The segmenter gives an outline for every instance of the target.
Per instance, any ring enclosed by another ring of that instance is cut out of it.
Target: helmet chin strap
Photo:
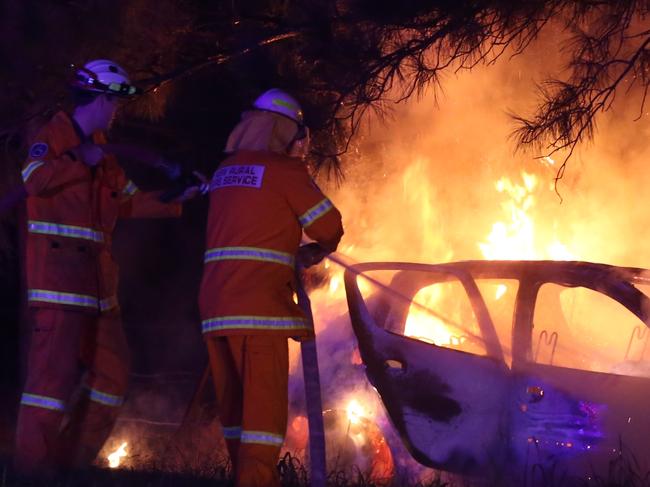
[[[299,128],[294,138],[290,143],[288,147],[287,154],[291,157],[296,157],[301,159],[305,159],[309,151],[310,143],[310,133],[308,127],[304,126]],[[297,137],[303,135],[299,138]]]

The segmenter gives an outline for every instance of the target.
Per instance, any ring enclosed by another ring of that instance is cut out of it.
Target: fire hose
[[[326,453],[321,392],[316,340],[315,339],[300,341],[309,435],[310,483],[310,487],[326,487]],[[196,420],[199,415],[202,399],[210,378],[210,366],[206,365],[179,428],[179,433],[187,427],[189,423]],[[299,268],[296,268],[296,293],[299,305],[313,330],[314,325],[310,299],[304,287]],[[349,257],[337,252],[338,255],[328,254],[325,258],[347,270],[353,270],[350,264],[345,262]],[[397,292],[388,286],[370,277],[366,276],[374,284],[393,293]],[[399,297],[411,302],[410,298],[397,293]],[[426,310],[435,315],[439,315],[432,310]],[[425,308],[421,305],[417,306]]]
[[[326,453],[321,392],[316,340],[314,339],[301,341],[301,357],[302,361],[309,435],[310,487],[326,487]],[[210,379],[210,366],[206,365],[179,428],[179,432],[185,429],[189,423],[197,419],[203,396]],[[300,273],[300,269],[296,268],[296,292],[299,305],[313,330],[313,316],[310,299],[304,287]],[[350,259],[342,253],[336,253],[339,255],[329,254],[325,258],[347,270],[353,270],[352,266],[344,261]],[[396,294],[401,298],[411,302],[410,298],[403,296],[384,284],[370,277],[366,276],[374,284],[386,290]],[[439,315],[432,310],[426,310],[435,315]],[[425,308],[421,305],[417,306]]]
[[[183,173],[179,164],[165,159],[159,154],[152,150],[141,147],[128,144],[110,144],[97,144],[105,153],[113,155],[117,157],[135,161],[140,164],[163,172],[171,181],[175,181],[184,187],[188,186],[187,176]],[[10,188],[5,194],[0,197],[0,216],[11,210],[27,198],[28,194],[22,182]],[[180,193],[179,188],[173,188],[160,197],[167,202]]]
[[[326,456],[323,419],[322,412],[322,403],[316,341],[315,335],[313,339],[301,341],[301,353],[309,433],[310,470],[311,476],[310,483],[311,487],[325,487],[326,473]],[[310,299],[304,287],[300,274],[299,268],[296,268],[296,276],[298,304],[307,318],[310,326],[314,330],[313,316]]]
[[[312,340],[301,341],[301,355],[305,388],[305,392],[309,434],[310,478],[310,487],[326,487],[326,453],[320,381],[316,341]],[[171,437],[166,450],[171,449],[172,441],[192,422],[198,419],[202,401],[211,376],[209,364],[204,369],[191,400],[187,408],[176,434]],[[404,300],[419,309],[441,320],[452,323],[448,318],[425,306],[413,301],[411,297],[405,295],[374,278],[364,274],[364,278],[374,285],[398,299]],[[296,291],[298,303],[313,329],[313,316],[310,299],[306,291],[298,268],[296,274]],[[328,254],[325,258],[346,270],[358,275],[363,274],[354,268],[351,257],[339,252]]]

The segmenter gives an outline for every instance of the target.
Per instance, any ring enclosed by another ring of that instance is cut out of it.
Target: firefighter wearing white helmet
[[[309,151],[310,141],[310,133],[309,128],[305,125],[303,111],[296,99],[284,91],[279,89],[274,88],[265,92],[257,98],[253,104],[253,108],[258,111],[269,112],[274,113],[291,120],[296,123],[296,130],[294,134],[290,139],[286,151],[287,155],[304,159]]]
[[[167,217],[180,215],[180,204],[164,204],[159,201],[160,193],[142,191],[128,178],[113,156],[104,153],[101,148],[117,107],[118,99],[136,92],[123,68],[110,60],[96,60],[76,69],[71,84],[73,108],[70,112],[60,111],[39,130],[31,145],[22,172],[23,184],[27,193],[26,260],[27,299],[33,331],[29,345],[27,374],[18,414],[15,455],[16,465],[23,473],[38,474],[64,468],[90,466],[109,435],[124,399],[129,372],[129,354],[122,326],[117,296],[118,270],[111,255],[110,243],[117,219],[124,217]],[[80,384],[78,372],[79,361],[87,371]]]
[[[282,484],[276,467],[287,427],[288,393],[288,338],[309,339],[314,333],[309,321],[292,298],[295,285],[295,264],[307,267],[316,263],[335,250],[343,233],[340,213],[313,181],[304,162],[298,156],[298,147],[306,151],[308,138],[301,107],[295,99],[281,90],[273,89],[256,98],[251,110],[246,110],[228,138],[225,150],[229,155],[219,166],[211,181],[203,275],[200,288],[199,303],[203,331],[219,406],[219,418],[233,468],[236,487],[278,487]],[[300,248],[303,231],[315,243]]]
[[[119,96],[130,96],[138,93],[138,89],[132,85],[126,72],[120,65],[112,61],[104,59],[89,61],[83,67],[75,68],[74,78],[71,82],[71,86],[75,89],[89,92],[102,93]]]
[[[303,112],[298,102],[292,96],[281,90],[277,89],[270,89],[258,97],[255,101],[253,105],[257,110],[262,110],[277,113],[285,116],[293,120],[300,125],[304,125],[304,119]]]

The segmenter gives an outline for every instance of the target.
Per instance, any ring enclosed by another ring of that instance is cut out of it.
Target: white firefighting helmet
[[[270,89],[258,97],[253,104],[254,108],[258,110],[273,112],[289,118],[295,122],[300,126],[304,125],[303,111],[296,99],[280,89]]]
[[[80,90],[101,93],[109,94],[117,96],[130,96],[139,93],[138,89],[132,85],[126,72],[120,65],[112,61],[104,59],[99,59],[88,62],[82,67],[73,66],[74,70],[74,74],[71,83],[72,87]]]

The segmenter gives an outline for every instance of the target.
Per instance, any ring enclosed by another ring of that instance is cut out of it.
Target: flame
[[[440,225],[448,221],[440,217],[438,196],[426,176],[431,161],[416,157],[399,177],[406,206],[397,222],[373,221],[373,214],[362,215],[347,237],[348,241],[340,247],[340,257],[354,261],[391,260],[437,262],[451,260],[455,255],[451,245],[440,236]],[[555,196],[542,182],[541,176],[530,171],[521,171],[512,176],[503,176],[494,181],[492,202],[496,212],[488,233],[468,234],[471,240],[466,244],[487,259],[550,259],[577,260],[568,245],[562,241],[555,231],[553,219],[542,218],[544,197]],[[458,289],[444,286],[448,284],[424,287],[414,296],[404,326],[404,335],[437,345],[459,349],[471,353],[481,353],[483,345],[476,340],[481,331],[471,323],[476,322],[470,303],[464,307],[457,304]],[[329,276],[328,285],[311,293],[316,323],[325,328],[331,320],[347,312],[343,279],[344,268],[327,259],[324,267]],[[369,411],[378,400],[371,392],[367,394],[356,392],[354,399],[341,397],[340,408],[345,410],[350,425],[357,427],[371,416]],[[490,285],[486,300],[502,301],[510,289],[510,284],[497,282]],[[378,288],[362,274],[357,281],[362,295],[369,298]],[[353,198],[340,206],[344,214],[354,214],[355,205],[359,204],[358,198]],[[349,363],[356,364],[362,362],[356,349],[351,354]],[[398,247],[393,237],[401,234],[410,236],[408,241],[400,240]],[[377,213],[381,214],[387,207],[377,206]],[[376,242],[370,245],[363,244],[365,238]],[[389,205],[398,198],[385,198]],[[370,274],[371,279],[383,280],[375,275]],[[551,160],[545,160],[545,165],[552,166]],[[356,229],[363,233],[354,235]]]
[[[122,458],[126,457],[128,453],[127,453],[126,449],[128,445],[128,442],[123,442],[116,450],[108,455],[107,458],[110,468],[119,468]]]
[[[507,286],[503,284],[498,284],[497,287],[495,295],[495,299],[498,300],[507,292]]]
[[[496,192],[504,194],[509,198],[501,202],[501,208],[509,218],[495,222],[490,233],[484,241],[477,243],[485,259],[494,260],[537,260],[541,259],[564,260],[577,260],[577,256],[564,245],[554,233],[553,225],[538,225],[531,213],[536,209],[537,199],[540,192],[537,175],[521,171],[521,182],[515,182],[507,177],[500,178],[495,184]],[[544,224],[549,223],[545,219]]]
[[[534,246],[535,236],[535,227],[533,221],[528,212],[535,204],[535,199],[533,191],[537,185],[537,179],[535,175],[521,172],[522,184],[515,183],[506,177],[502,177],[494,184],[497,192],[506,194],[510,198],[501,204],[503,210],[509,217],[509,221],[498,221],[493,224],[491,233],[487,236],[486,241],[479,243],[478,245],[485,258],[505,260],[520,259],[528,260],[537,257]]]
[[[554,166],[556,162],[554,159],[549,156],[546,156],[541,158],[541,160],[545,163],[550,166]]]
[[[569,261],[574,260],[578,260],[578,257],[574,253],[570,252],[566,246],[557,240],[551,243],[548,247],[548,255],[551,259],[556,260],[564,260]]]
[[[539,176],[522,170],[518,180],[503,176],[494,183],[494,188],[499,195],[506,196],[499,204],[505,216],[494,222],[490,232],[478,245],[483,257],[490,260],[537,260],[541,259],[564,260],[577,260],[576,256],[555,234],[553,225],[548,225],[549,220],[544,220],[542,225],[538,225],[533,215],[536,213],[538,199],[542,194],[543,189],[539,184]],[[473,318],[463,314],[462,307],[444,301],[446,294],[452,295],[452,290],[447,291],[443,285],[439,284],[419,290],[414,298],[406,321],[404,334],[439,346],[457,347],[469,352],[472,345],[468,341],[468,334],[479,334],[478,330],[465,329],[468,327],[451,326],[449,322],[462,323],[471,322]],[[502,283],[498,283],[494,292],[494,300],[498,301],[507,293],[508,287]],[[438,311],[445,310],[446,321],[429,310]]]
[[[329,286],[329,290],[330,294],[336,294],[339,289],[340,285],[342,281],[342,277],[339,273],[330,279]]]
[[[416,306],[411,306],[406,322],[404,332],[405,336],[416,338],[440,346],[451,344],[453,333],[445,324],[442,320],[428,312],[429,309],[435,309],[442,295],[442,288],[438,286],[434,286],[425,288],[418,292],[413,300]]]
[[[358,424],[365,415],[364,410],[360,403],[356,399],[352,399],[348,404],[346,409],[348,420],[353,424]]]

